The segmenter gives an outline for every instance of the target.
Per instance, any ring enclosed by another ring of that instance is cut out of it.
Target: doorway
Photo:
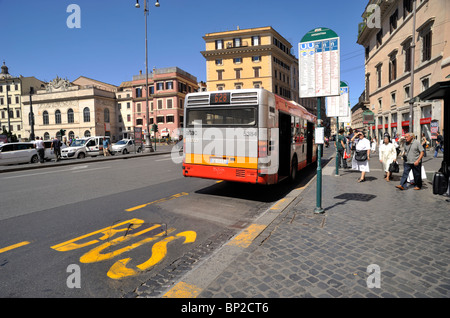
[[[278,172],[280,176],[289,176],[290,172],[290,149],[292,136],[291,125],[291,116],[283,113],[279,111],[279,126],[278,124],[279,130],[279,170]]]

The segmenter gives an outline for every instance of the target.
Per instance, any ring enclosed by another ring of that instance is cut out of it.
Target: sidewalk
[[[164,297],[237,298],[281,298],[314,297],[321,298],[420,297],[450,297],[450,231],[449,204],[446,197],[432,194],[431,178],[424,182],[423,190],[416,191],[411,188],[401,191],[395,188],[399,181],[402,171],[394,176],[394,181],[385,182],[377,154],[370,163],[371,172],[366,175],[366,183],[357,183],[360,172],[340,169],[340,176],[335,176],[334,159],[322,171],[322,206],[325,210],[325,214],[313,214],[316,203],[316,177],[304,188],[298,189],[286,207],[277,211],[278,201],[268,213],[278,213],[251,243],[238,247],[230,242],[209,258],[202,262],[165,293]],[[440,167],[443,155],[433,160],[429,153],[424,163],[427,173],[431,175]],[[368,270],[368,266],[374,264],[379,267],[380,286],[368,288],[368,282],[376,283],[374,270]],[[254,224],[239,235],[251,234],[259,225]]]

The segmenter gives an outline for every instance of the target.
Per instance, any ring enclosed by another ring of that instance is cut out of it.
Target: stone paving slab
[[[381,169],[374,168],[368,175],[368,182],[356,183],[359,172],[341,169],[340,176],[334,176],[334,165],[329,165],[323,169],[322,206],[325,210],[325,214],[314,214],[316,191],[316,182],[310,183],[291,206],[266,228],[250,246],[244,250],[206,287],[198,293],[198,298],[283,298],[312,297],[325,298],[416,297],[445,298],[450,296],[450,222],[449,218],[450,206],[445,197],[433,195],[430,180],[424,183],[424,188],[420,191],[410,189],[402,191],[396,189],[400,174],[391,182],[384,181]],[[377,276],[380,284],[370,289],[368,284],[377,282]],[[373,269],[371,265],[379,268],[379,274]]]

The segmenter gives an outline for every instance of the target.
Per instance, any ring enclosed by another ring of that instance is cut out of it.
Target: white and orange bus
[[[194,177],[259,184],[275,184],[288,177],[295,180],[299,170],[316,161],[317,147],[314,141],[314,130],[316,122],[316,117],[299,104],[284,99],[264,89],[243,89],[226,91],[204,92],[188,94],[185,100],[184,121],[184,136],[183,173],[185,177]]]

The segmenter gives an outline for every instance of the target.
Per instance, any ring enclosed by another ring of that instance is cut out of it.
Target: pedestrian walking
[[[424,157],[428,156],[427,155],[427,150],[426,152],[429,143],[425,136],[425,133],[422,133],[421,143],[423,148],[424,148]]]
[[[109,156],[109,150],[108,152],[109,144],[109,140],[108,138],[104,138],[103,141],[103,152],[104,156]]]
[[[36,149],[38,153],[40,160],[41,165],[43,162],[44,164],[45,154],[45,147],[42,136],[41,138],[37,137],[35,144],[36,145]]]
[[[385,180],[389,182],[392,177],[392,173],[390,170],[390,165],[394,162],[396,162],[397,157],[397,153],[395,147],[393,143],[391,143],[389,135],[385,135],[384,138],[383,142],[380,146],[379,151],[379,157],[380,161],[383,165],[383,169],[385,172]]]
[[[341,162],[342,160],[342,165],[344,169],[347,169],[347,159],[344,159],[344,152],[346,148],[346,139],[343,134],[344,134],[345,130],[341,128],[338,133],[338,135],[336,139],[335,144],[339,161],[339,167],[341,167]]]
[[[408,176],[411,170],[412,170],[414,178],[415,190],[420,190],[422,186],[421,167],[422,169],[422,159],[424,155],[424,151],[422,146],[419,141],[414,139],[414,134],[410,133],[406,133],[405,136],[406,143],[405,144],[403,157],[404,163],[404,169],[400,184],[395,187],[401,190],[405,190],[406,185]]]
[[[436,140],[437,144],[436,143],[435,149],[434,158],[436,158],[438,154],[438,152],[440,149],[443,154],[444,150],[443,145],[444,140],[442,135],[438,132],[438,135]]]
[[[370,142],[365,136],[363,132],[359,132],[352,137],[352,142],[356,141],[355,153],[352,159],[352,169],[357,170],[361,172],[361,175],[357,182],[362,182],[366,181],[365,176],[366,172],[370,172],[369,164],[371,147]]]
[[[58,162],[60,160],[61,156],[61,148],[62,144],[60,140],[56,137],[52,140],[51,148],[54,152],[55,157],[55,161]]]
[[[349,152],[353,158],[354,149],[355,151],[354,143],[352,138],[354,137],[354,133],[352,128],[350,128],[347,137]]]

